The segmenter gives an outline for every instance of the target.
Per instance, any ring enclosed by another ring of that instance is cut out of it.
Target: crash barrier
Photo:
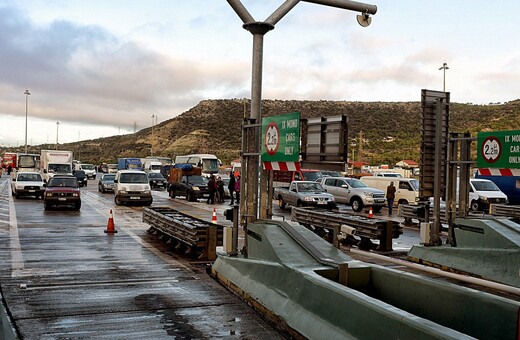
[[[516,219],[520,219],[520,206],[516,205],[493,204],[492,204],[490,206],[490,214],[494,216],[499,216],[510,217]]]
[[[412,219],[416,219],[420,222],[425,222],[425,215],[424,206],[404,204],[400,204],[398,210],[398,216],[405,219],[404,224],[409,225],[414,224]],[[442,224],[447,224],[447,220],[445,210],[441,208],[440,219]],[[433,209],[430,205],[429,214],[430,220],[434,219],[433,218]]]
[[[175,249],[180,252],[197,258],[200,260],[216,260],[216,246],[223,246],[223,226],[196,218],[182,213],[169,207],[145,207],[143,210],[143,222],[150,224],[149,232],[156,235],[160,235],[160,238],[167,239],[167,243],[172,243]]]
[[[291,213],[291,220],[299,223],[314,231],[319,235],[326,238],[338,248],[340,243],[346,244],[353,243],[361,249],[368,249],[375,248],[379,251],[392,251],[392,239],[397,238],[403,233],[403,229],[398,222],[392,221],[387,221],[375,218],[368,218],[355,215],[350,215],[344,212],[339,213],[308,208],[299,208],[293,207]],[[370,240],[379,240],[379,246],[374,245]],[[359,242],[354,236],[359,237]]]

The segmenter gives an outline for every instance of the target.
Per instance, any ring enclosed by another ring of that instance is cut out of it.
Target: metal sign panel
[[[348,120],[345,114],[340,116],[334,116],[308,119],[302,123],[302,167],[326,170],[333,170],[344,171],[348,155]]]
[[[300,112],[292,112],[290,113],[281,115],[266,117],[262,118],[262,149],[261,158],[262,162],[295,162],[299,161],[300,129]]]
[[[477,168],[520,168],[520,130],[513,130],[511,131],[479,132],[477,136],[478,143],[477,146]]]
[[[422,111],[421,119],[422,123],[421,135],[422,139],[421,150],[420,173],[420,189],[419,196],[423,198],[434,197],[434,191],[435,173],[439,171],[440,183],[440,196],[445,198],[447,159],[447,148],[449,136],[449,109],[450,97],[448,92],[435,91],[423,89],[421,93]],[[436,154],[436,147],[441,149],[437,156]]]

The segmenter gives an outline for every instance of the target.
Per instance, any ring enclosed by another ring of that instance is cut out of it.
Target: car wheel
[[[116,205],[119,205],[117,206],[121,205],[122,202],[121,201],[119,197],[119,196],[116,195],[114,199]]]
[[[362,201],[358,198],[354,198],[351,202],[352,210],[356,212],[358,212],[362,211],[363,207],[363,205]]]
[[[286,204],[280,196],[279,201],[279,208],[283,210],[284,209],[286,208]]]
[[[383,207],[381,206],[375,206],[377,207],[373,207],[373,211],[374,213],[378,213],[381,212],[381,211]]]
[[[99,192],[103,192],[103,190],[101,186],[102,185],[98,185],[98,190]]]
[[[173,190],[171,191],[169,191],[169,197],[171,198],[175,198],[175,194]]]
[[[14,196],[17,200],[19,197],[20,197],[18,193],[15,193]]]
[[[298,200],[296,205],[298,206],[296,207],[303,207],[303,205],[301,201],[299,200]]]
[[[81,201],[77,202],[76,202],[74,207],[75,207],[76,210],[80,210],[81,206]]]
[[[478,201],[474,200],[471,202],[470,209],[473,211],[479,211],[480,209],[480,205]]]
[[[50,206],[47,202],[48,201],[44,200],[44,210],[49,210]]]

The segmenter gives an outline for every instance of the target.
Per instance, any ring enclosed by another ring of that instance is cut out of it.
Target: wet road
[[[0,287],[19,336],[26,339],[85,338],[127,339],[198,338],[247,338],[251,339],[282,338],[279,334],[268,325],[245,304],[211,279],[205,272],[205,264],[189,263],[170,252],[164,243],[146,232],[149,226],[141,222],[142,207],[115,206],[112,194],[97,193],[97,181],[90,180],[87,187],[82,188],[82,206],[80,211],[66,210],[44,211],[42,202],[31,198],[15,199],[11,197],[6,175],[0,179]],[[113,210],[117,234],[109,235],[105,234],[110,208]],[[154,205],[172,204],[164,192],[154,192]]]

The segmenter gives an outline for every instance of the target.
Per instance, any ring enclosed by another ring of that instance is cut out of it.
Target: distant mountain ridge
[[[239,157],[241,144],[241,127],[244,116],[248,116],[250,108],[248,99],[223,99],[221,100],[204,100],[189,110],[173,118],[156,125],[152,128],[145,128],[133,134],[115,136],[59,145],[60,149],[73,151],[75,158],[87,163],[115,163],[118,157],[145,157],[151,154],[171,157],[176,154],[199,153],[214,153],[228,165],[231,160]],[[420,128],[421,106],[420,102],[360,102],[334,101],[262,100],[262,117],[300,111],[302,118],[328,116],[347,115],[349,121],[350,157],[372,164],[393,164],[404,159],[419,161],[420,155]],[[452,103],[450,111],[450,132],[469,132],[473,135],[480,131],[520,130],[520,99],[502,104],[481,105]],[[41,149],[54,148],[54,144],[29,147],[29,152],[37,152]],[[11,151],[23,152],[23,146],[18,148],[0,148],[0,152]],[[361,148],[359,140],[363,140]]]

